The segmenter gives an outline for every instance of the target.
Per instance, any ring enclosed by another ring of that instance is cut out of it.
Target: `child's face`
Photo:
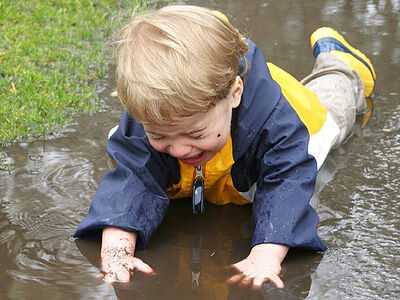
[[[229,136],[231,123],[232,109],[236,107],[240,104],[241,97],[243,90],[243,83],[238,75],[235,81],[228,96],[220,101],[207,112],[194,114],[188,117],[181,117],[173,118],[172,123],[165,126],[153,125],[144,125],[144,128],[151,144],[157,151],[167,153],[187,164],[195,166],[204,164],[223,148]]]

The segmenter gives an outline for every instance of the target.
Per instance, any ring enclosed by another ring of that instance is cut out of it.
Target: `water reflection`
[[[115,293],[119,299],[266,299],[275,299],[279,297],[286,299],[295,299],[304,298],[308,293],[311,283],[311,276],[322,259],[322,255],[311,251],[292,250],[282,266],[282,278],[286,287],[285,290],[279,290],[267,283],[260,292],[227,285],[226,280],[235,273],[227,267],[247,256],[254,225],[251,215],[251,205],[243,207],[233,205],[219,206],[207,203],[206,212],[201,216],[191,216],[191,200],[184,200],[172,201],[165,219],[160,228],[151,240],[147,250],[137,252],[138,257],[151,264],[157,274],[153,276],[136,273],[135,278],[130,285],[114,285]],[[99,267],[100,255],[100,243],[77,240],[76,244],[80,251],[94,266]]]
[[[308,38],[312,30],[324,24],[340,29],[350,41],[370,54],[376,68],[378,79],[375,91],[374,110],[369,123],[362,133],[358,131],[348,143],[331,154],[331,169],[321,180],[327,186],[318,190],[314,201],[321,220],[320,235],[331,249],[322,256],[315,253],[292,252],[283,263],[283,277],[287,288],[278,295],[267,284],[261,294],[226,286],[224,282],[228,274],[221,268],[247,256],[251,233],[250,208],[207,206],[205,219],[192,218],[190,202],[175,202],[161,228],[151,241],[148,249],[138,254],[158,270],[157,277],[148,277],[137,274],[135,281],[127,288],[109,286],[94,276],[98,273],[98,244],[88,244],[89,251],[69,240],[76,226],[86,213],[100,179],[109,168],[105,147],[107,133],[118,121],[122,109],[116,99],[109,96],[113,83],[99,96],[109,104],[105,110],[92,116],[77,118],[75,123],[53,140],[17,144],[2,148],[11,164],[10,173],[6,170],[0,172],[0,299],[39,299],[44,296],[55,299],[72,298],[115,299],[116,295],[123,298],[151,299],[155,298],[240,299],[271,298],[275,299],[302,298],[314,299],[369,298],[398,299],[400,294],[400,249],[398,245],[400,238],[400,59],[400,0],[357,0],[280,1],[256,0],[246,1],[198,0],[191,3],[212,7],[226,12],[234,25],[244,29],[262,48],[268,60],[286,69],[300,79],[307,75],[313,64]],[[199,269],[200,273],[197,292],[193,291],[193,272],[197,275]],[[201,266],[196,265],[200,254]]]

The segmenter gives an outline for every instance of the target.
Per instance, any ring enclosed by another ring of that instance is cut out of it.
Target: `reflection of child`
[[[136,269],[149,274],[154,272],[150,266],[134,256],[135,247],[144,249],[150,237],[160,224],[168,207],[169,199],[190,197],[197,166],[202,166],[206,199],[216,204],[253,202],[253,213],[256,224],[249,256],[234,265],[238,272],[229,281],[259,288],[264,281],[270,281],[278,287],[284,287],[279,275],[282,261],[290,247],[310,248],[321,251],[327,249],[316,233],[318,217],[309,204],[313,191],[316,174],[331,148],[339,145],[349,136],[357,113],[366,109],[365,95],[370,96],[374,85],[375,73],[371,63],[362,53],[352,47],[332,28],[319,28],[311,37],[316,63],[312,73],[300,83],[287,73],[272,64],[266,64],[260,50],[252,41],[244,39],[222,14],[198,7],[175,5],[134,17],[123,30],[117,52],[117,73],[118,93],[125,108],[118,128],[109,140],[108,153],[116,163],[116,168],[107,173],[101,182],[88,214],[77,229],[75,237],[85,237],[102,231],[102,265],[107,280],[129,281],[132,271]]]

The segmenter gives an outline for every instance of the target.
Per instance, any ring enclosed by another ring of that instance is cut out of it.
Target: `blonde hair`
[[[248,45],[238,31],[220,14],[208,9],[189,5],[170,5],[153,12],[148,12],[133,17],[128,25],[123,28],[117,46],[117,82],[118,94],[123,105],[130,115],[142,123],[163,124],[170,121],[172,116],[189,116],[199,112],[206,112],[220,100],[227,96],[239,71],[239,58],[246,62],[244,55],[248,50]]]

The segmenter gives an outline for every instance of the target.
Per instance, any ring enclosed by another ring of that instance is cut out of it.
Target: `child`
[[[365,96],[371,95],[375,79],[375,73],[371,63],[361,52],[352,47],[333,29],[321,28],[312,34],[311,41],[316,62],[313,72],[301,84],[286,72],[271,64],[266,64],[260,50],[252,41],[244,39],[222,14],[196,6],[175,5],[134,17],[123,30],[117,51],[117,76],[118,94],[125,109],[118,128],[111,136],[106,150],[117,165],[102,180],[87,216],[78,227],[75,237],[85,237],[102,232],[102,268],[107,281],[129,282],[133,269],[149,274],[155,273],[151,267],[134,256],[135,249],[144,249],[151,235],[161,223],[168,207],[169,199],[191,197],[195,175],[203,179],[206,199],[217,204],[253,202],[255,229],[248,257],[234,265],[239,273],[228,280],[258,289],[267,280],[282,289],[283,284],[279,276],[281,264],[290,247],[302,247],[322,251],[327,248],[317,235],[318,216],[309,203],[313,193],[316,175],[331,148],[338,146],[350,135],[356,114],[366,110]]]

